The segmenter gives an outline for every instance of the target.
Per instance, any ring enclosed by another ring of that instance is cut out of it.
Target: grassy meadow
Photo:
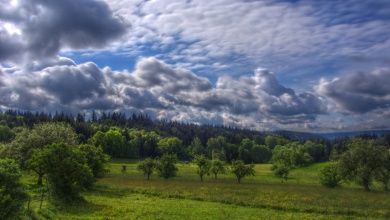
[[[218,176],[218,180],[209,175],[202,183],[196,172],[196,166],[192,164],[179,164],[178,177],[166,180],[153,175],[150,181],[145,180],[141,173],[136,170],[136,161],[116,161],[109,164],[110,172],[105,178],[99,180],[94,190],[84,193],[85,202],[69,205],[54,205],[45,200],[40,210],[39,192],[31,192],[34,198],[30,204],[31,208],[35,210],[37,218],[58,219],[390,219],[390,192],[379,191],[379,186],[375,186],[373,191],[367,192],[354,184],[344,184],[340,187],[333,189],[325,188],[318,183],[319,170],[327,163],[319,163],[303,168],[292,170],[288,181],[283,183],[271,173],[271,164],[259,164],[255,166],[256,176],[246,178],[238,185],[233,175],[229,173]],[[25,176],[24,181],[31,185],[35,182],[34,176]],[[127,166],[127,172],[121,172],[123,164]]]

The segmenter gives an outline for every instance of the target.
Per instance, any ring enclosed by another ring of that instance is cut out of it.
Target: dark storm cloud
[[[332,100],[340,107],[344,110],[356,113],[365,113],[373,110],[382,109],[388,109],[390,106],[390,69],[384,68],[385,69],[380,69],[370,72],[360,72],[343,76],[330,81],[322,80],[320,82],[316,87],[318,93]]]
[[[23,48],[21,44],[18,40],[14,39],[12,35],[8,34],[5,30],[1,30],[0,28],[0,61],[3,60],[16,58],[17,54],[21,53]]]
[[[103,1],[87,0],[64,0],[60,1],[42,0],[20,0],[18,5],[14,6],[4,1],[0,2],[1,6],[5,8],[0,11],[0,17],[1,21],[12,23],[15,27],[20,28],[20,34],[12,36],[15,39],[19,38],[16,44],[14,39],[13,50],[2,50],[0,57],[3,60],[12,59],[12,55],[21,51],[21,49],[29,54],[31,58],[36,59],[45,58],[56,55],[61,48],[71,48],[75,49],[92,48],[98,48],[104,46],[111,40],[120,36],[125,32],[126,26],[120,19],[113,14],[107,4]],[[10,36],[0,36],[2,47],[12,42]]]

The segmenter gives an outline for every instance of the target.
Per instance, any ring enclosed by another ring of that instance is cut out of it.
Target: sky
[[[297,0],[177,0],[0,0],[0,110],[12,109],[51,112],[60,111],[89,114],[93,110],[101,112],[145,113],[156,119],[165,119],[191,123],[225,125],[260,130],[286,130],[315,132],[390,129],[390,0],[337,0],[331,1]]]

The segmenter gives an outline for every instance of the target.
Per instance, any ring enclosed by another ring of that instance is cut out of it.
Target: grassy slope
[[[95,190],[84,195],[88,203],[71,207],[65,207],[61,209],[45,204],[47,215],[54,218],[69,219],[111,219],[138,219],[142,217],[146,219],[180,219],[184,218],[193,219],[262,219],[266,218],[275,219],[315,219],[381,218],[390,218],[390,193],[385,193],[381,191],[365,192],[355,185],[349,185],[335,189],[328,189],[318,184],[318,172],[324,164],[316,164],[305,168],[297,169],[291,172],[291,179],[286,183],[281,183],[279,179],[275,178],[270,171],[270,165],[256,165],[256,176],[244,179],[244,183],[239,185],[235,181],[234,177],[229,174],[222,175],[216,180],[210,177],[201,183],[196,173],[196,166],[180,164],[178,177],[168,180],[164,180],[154,176],[151,181],[147,181],[136,171],[134,163],[127,163],[127,173],[120,172],[123,161],[110,164],[111,173],[105,178],[100,180]],[[31,205],[37,207],[37,201]]]

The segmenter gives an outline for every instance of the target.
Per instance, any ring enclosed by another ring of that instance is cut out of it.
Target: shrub
[[[160,176],[166,179],[173,177],[175,177],[178,169],[177,169],[176,165],[177,159],[176,155],[170,154],[164,154],[158,161],[156,167]]]
[[[283,164],[277,164],[279,165],[274,165],[272,168],[273,171],[275,175],[276,176],[282,179],[282,182],[288,180],[289,172],[291,168],[290,167]]]
[[[341,180],[342,180],[339,170],[339,168],[337,164],[330,164],[322,169],[320,172],[320,183],[325,186],[331,188],[333,188],[339,185]]]

